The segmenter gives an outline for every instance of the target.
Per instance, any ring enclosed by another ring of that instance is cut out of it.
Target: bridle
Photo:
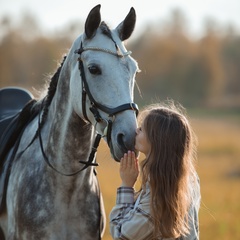
[[[136,112],[137,116],[139,111],[137,104],[132,102],[133,103],[129,103],[123,104],[114,108],[110,108],[99,103],[94,99],[93,95],[92,95],[87,82],[81,55],[84,51],[88,51],[88,50],[105,52],[105,53],[113,55],[119,58],[122,58],[131,54],[131,52],[120,53],[119,48],[113,39],[112,40],[114,41],[117,52],[114,52],[111,50],[103,48],[93,47],[83,47],[82,41],[79,49],[75,50],[75,54],[79,54],[78,60],[79,64],[80,77],[82,78],[82,109],[84,118],[89,122],[90,122],[87,115],[86,110],[86,97],[88,96],[89,99],[91,104],[90,110],[94,116],[96,123],[103,122],[103,121],[107,123],[107,126],[104,131],[104,136],[103,136],[98,133],[96,137],[94,145],[98,147],[99,142],[101,139],[101,137],[106,137],[108,144],[110,148],[111,137],[111,133],[113,121],[115,115],[126,110],[132,110]],[[100,110],[108,114],[108,119],[106,119],[102,118],[99,112],[99,110]],[[91,150],[95,151],[97,150],[94,146]],[[80,162],[83,163],[85,162]]]
[[[43,148],[43,143],[41,135],[40,126],[41,121],[40,119],[41,111],[39,112],[39,116],[38,121],[39,129],[38,136],[39,134],[40,147],[45,161],[49,167],[50,167],[58,173],[65,176],[73,176],[77,174],[90,166],[98,166],[98,164],[94,161],[98,146],[100,141],[102,137],[106,137],[108,144],[110,148],[112,126],[114,119],[115,115],[119,113],[128,110],[134,110],[137,116],[139,111],[137,103],[129,103],[123,104],[114,108],[110,108],[101,104],[96,101],[92,95],[87,82],[83,64],[81,57],[81,54],[85,51],[90,50],[95,51],[99,51],[114,55],[115,56],[121,58],[127,56],[131,54],[131,52],[120,53],[117,45],[114,40],[117,52],[114,52],[108,49],[95,47],[88,47],[84,48],[81,41],[81,47],[73,52],[79,55],[78,60],[79,64],[80,78],[82,78],[82,109],[85,120],[91,123],[87,115],[86,106],[86,98],[88,97],[90,101],[91,105],[89,108],[93,115],[97,123],[103,122],[108,123],[104,131],[104,135],[97,133],[94,143],[92,147],[92,150],[89,156],[88,161],[80,161],[78,162],[85,165],[80,169],[75,172],[71,173],[64,173],[56,169],[50,162]],[[103,118],[98,111],[100,110],[108,114],[108,119]],[[44,103],[44,99],[42,105],[42,107]]]
[[[86,109],[86,97],[87,95],[91,103],[90,111],[92,112],[97,123],[104,121],[107,122],[107,134],[106,134],[108,146],[111,140],[111,132],[112,120],[109,118],[112,118],[117,114],[123,111],[128,110],[134,110],[137,116],[139,110],[137,104],[133,103],[127,103],[114,108],[110,108],[101,104],[96,101],[92,95],[87,82],[83,65],[83,60],[82,62],[81,56],[82,52],[89,50],[105,52],[106,53],[111,54],[117,57],[121,58],[123,57],[131,54],[131,52],[127,52],[123,54],[116,52],[116,53],[108,49],[103,48],[91,47],[84,48],[81,42],[81,45],[80,49],[76,50],[75,53],[79,54],[79,59],[78,57],[80,75],[82,79],[82,105],[83,115],[85,119],[89,122],[90,122],[87,116]],[[109,119],[103,119],[100,114],[98,110],[100,110],[108,114]]]

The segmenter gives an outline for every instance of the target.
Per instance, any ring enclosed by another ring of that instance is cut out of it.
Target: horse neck
[[[68,171],[73,172],[81,168],[82,167],[78,160],[87,161],[94,138],[94,129],[91,124],[87,123],[78,116],[74,111],[71,104],[69,96],[69,91],[63,89],[69,89],[68,86],[63,86],[68,81],[63,81],[64,83],[59,82],[60,86],[56,92],[52,102],[49,108],[48,119],[49,125],[45,127],[47,153],[55,164],[62,168],[68,169]]]

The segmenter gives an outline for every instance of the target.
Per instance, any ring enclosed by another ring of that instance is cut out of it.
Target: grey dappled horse
[[[94,140],[102,136],[107,142],[113,157],[117,162],[128,149],[134,149],[134,141],[135,137],[137,105],[133,103],[133,91],[136,71],[138,70],[137,64],[126,50],[122,42],[130,37],[134,29],[136,19],[135,10],[132,8],[124,20],[115,29],[110,30],[105,23],[101,21],[100,4],[90,11],[85,24],[85,31],[74,42],[69,52],[58,71],[52,78],[47,95],[42,99],[33,103],[30,109],[38,109],[38,113],[27,125],[22,135],[12,164],[6,196],[6,210],[0,214],[0,225],[6,239],[31,240],[43,239],[52,240],[66,239],[71,240],[79,239],[90,240],[100,239],[104,231],[105,221],[104,209],[101,200],[101,195],[94,169],[95,163],[93,155],[99,140]]]

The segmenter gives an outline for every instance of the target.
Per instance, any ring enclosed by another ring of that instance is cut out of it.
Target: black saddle
[[[10,172],[11,166],[14,156],[8,157],[6,158],[8,152],[13,148],[16,142],[20,142],[21,135],[24,129],[30,120],[31,120],[35,117],[37,113],[32,111],[32,107],[36,100],[33,100],[32,94],[26,90],[21,88],[15,88],[12,87],[0,89],[0,212],[5,209],[6,193],[7,185]],[[15,152],[17,151],[17,147],[14,147]]]
[[[32,94],[26,90],[21,88],[16,88],[11,87],[7,88],[4,88],[0,89],[0,137],[1,137],[8,124],[9,124],[16,114],[18,114],[26,104],[29,101],[33,98]]]

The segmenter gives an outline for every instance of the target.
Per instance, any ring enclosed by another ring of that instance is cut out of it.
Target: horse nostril
[[[124,138],[124,134],[123,133],[119,133],[117,137],[117,141],[119,145],[123,151],[123,152],[127,152],[128,150],[126,144],[125,146]]]

